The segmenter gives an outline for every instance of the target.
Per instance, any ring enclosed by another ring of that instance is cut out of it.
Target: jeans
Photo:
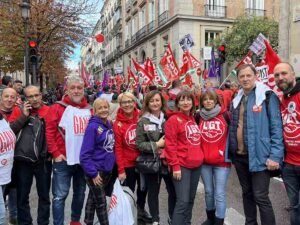
[[[33,177],[35,177],[36,183],[36,188],[38,195],[38,206],[37,225],[45,225],[49,224],[50,210],[50,198],[49,196],[51,180],[52,162],[48,161],[41,160],[36,163],[32,163],[20,161],[15,161],[16,181],[18,185],[17,192],[17,198],[18,220],[18,225],[25,225],[32,224],[32,219],[30,211],[29,198],[31,188],[33,180]]]
[[[181,178],[182,179],[178,180],[173,179],[174,187],[175,185],[176,197],[176,203],[173,214],[172,221],[172,225],[191,225],[192,211],[195,197],[200,176],[200,167],[192,169],[184,168],[186,167],[181,167]]]
[[[299,201],[300,187],[300,166],[292,165],[293,164],[284,163],[282,170],[282,175],[283,179],[286,189],[290,204],[289,210],[290,216],[290,224],[293,225],[299,225],[300,223],[300,209],[299,205],[300,205]]]
[[[267,170],[256,172],[249,172],[249,164],[248,157],[236,157],[233,162],[236,168],[237,173],[240,184],[242,188],[243,197],[243,201],[244,211],[246,219],[246,225],[257,225],[257,205],[260,212],[261,225],[276,225],[274,212],[272,206],[271,202],[268,195],[269,195],[270,174]]]
[[[0,185],[0,225],[6,224],[5,223],[5,206],[3,194],[3,187],[4,186]]]
[[[52,183],[53,203],[52,207],[53,211],[53,221],[54,225],[64,225],[64,215],[65,201],[68,195],[71,183],[71,178],[73,181],[72,185],[73,187],[73,195],[71,207],[71,221],[80,221],[80,218],[84,202],[86,185],[84,173],[80,165],[67,165],[67,161],[62,161],[60,162],[53,162],[53,174]]]
[[[220,167],[209,165],[202,165],[201,170],[201,176],[204,184],[205,194],[206,209],[208,210],[212,210],[216,209],[216,213],[215,214],[217,218],[223,219],[225,218],[226,206],[226,188],[228,177],[230,173],[230,168],[224,167]]]

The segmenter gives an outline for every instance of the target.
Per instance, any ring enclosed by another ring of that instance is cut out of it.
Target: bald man
[[[48,114],[49,107],[43,104],[41,92],[37,86],[29,86],[24,89],[24,93],[26,98],[26,112],[16,120],[21,131],[18,135],[17,144],[16,142],[14,161],[15,159],[14,167],[16,175],[17,193],[18,224],[33,224],[33,220],[30,213],[29,197],[33,179],[35,176],[36,184],[36,189],[38,193],[39,202],[38,207],[37,224],[42,225],[49,224],[50,208],[50,200],[49,196],[51,179],[52,163],[48,155],[45,132],[45,124],[44,117]]]

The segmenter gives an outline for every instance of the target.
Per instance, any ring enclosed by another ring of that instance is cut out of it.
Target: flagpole
[[[232,70],[230,74],[228,75],[227,76],[219,87],[219,89],[224,85],[228,78],[232,75],[233,71],[234,71],[236,70]]]

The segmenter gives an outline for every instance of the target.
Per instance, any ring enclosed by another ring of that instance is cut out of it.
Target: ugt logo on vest
[[[193,145],[199,145],[200,143],[200,136],[201,138],[199,127],[198,129],[198,125],[197,125],[193,122],[192,121],[188,121],[185,126],[186,133],[186,137],[189,142]]]
[[[204,140],[208,142],[212,143],[216,142],[220,140],[224,133],[223,131],[224,129],[224,124],[220,119],[216,118],[216,120],[212,121],[202,121],[200,125],[200,129],[202,132],[201,134]]]

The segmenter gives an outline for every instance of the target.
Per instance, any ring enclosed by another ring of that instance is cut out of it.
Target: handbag
[[[149,174],[153,174],[158,173],[160,172],[161,162],[161,161],[158,155],[155,153],[154,148],[152,142],[150,142],[151,144],[152,153],[147,153],[143,152],[137,157],[136,162],[136,168],[140,173]],[[148,133],[146,133],[149,140],[150,140]]]

